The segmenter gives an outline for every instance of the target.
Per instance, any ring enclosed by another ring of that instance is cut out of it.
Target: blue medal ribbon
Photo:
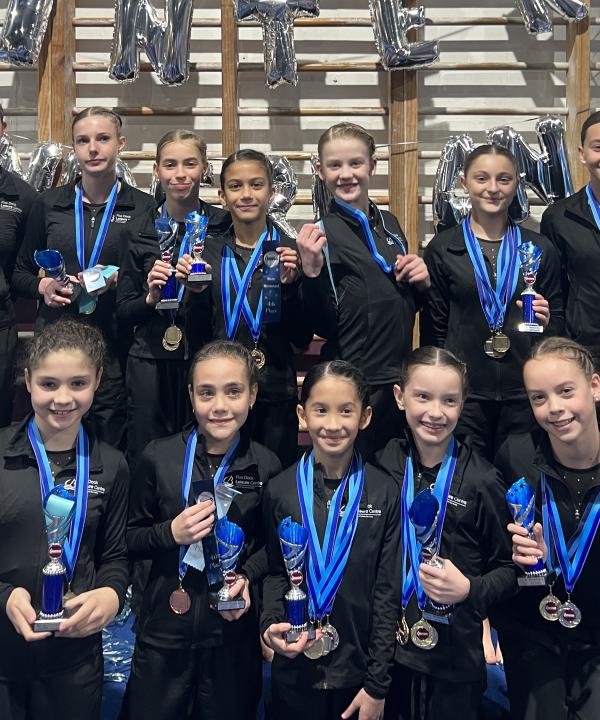
[[[586,192],[589,206],[593,216],[597,228],[600,232],[600,205],[593,192],[590,183],[586,187]]]
[[[588,505],[576,531],[567,543],[565,538],[553,492],[543,472],[541,478],[545,541],[550,555],[553,547],[558,561],[558,568],[562,574],[566,591],[570,595],[573,591],[575,585],[581,574],[600,524],[600,487],[596,492],[593,499]]]
[[[497,275],[496,289],[493,288],[485,266],[484,255],[471,227],[470,216],[462,221],[463,234],[466,248],[473,266],[478,293],[482,309],[487,323],[492,331],[499,332],[503,325],[507,307],[513,296],[517,286],[519,270],[518,253],[517,247],[521,244],[521,231],[517,226],[510,224],[501,242],[497,263]]]
[[[70,584],[72,580],[78,556],[84,528],[87,510],[89,475],[89,442],[88,437],[82,425],[80,425],[77,438],[76,459],[75,511],[68,538],[64,541],[63,550],[67,580]],[[48,458],[40,432],[34,418],[28,422],[27,433],[38,465],[41,495],[43,504],[54,486],[54,482]]]
[[[188,438],[181,480],[182,486],[182,501],[184,509],[188,509],[192,475],[198,438],[198,431],[193,431]],[[215,492],[218,485],[222,483],[225,476],[235,456],[240,439],[238,434],[224,456],[213,478],[213,485]],[[187,564],[183,560],[189,546],[181,544],[179,554],[179,576],[181,581],[184,578],[187,571]],[[218,511],[218,505],[215,500],[216,511]]]
[[[407,456],[403,482],[401,500],[401,522],[403,547],[402,582],[402,607],[406,608],[414,592],[417,593],[418,606],[422,610],[425,605],[427,597],[421,583],[419,576],[420,555],[421,547],[416,538],[415,529],[409,518],[409,513],[415,494],[415,483],[412,453]],[[458,443],[453,436],[449,443],[432,491],[439,504],[439,514],[436,529],[436,535],[438,548],[441,540],[450,489],[456,465],[458,452]]]
[[[388,263],[378,250],[368,218],[365,213],[334,197],[334,202],[355,219],[360,225],[369,250],[373,258],[385,273],[389,274],[393,271],[394,263]],[[406,255],[406,247],[399,237],[386,228],[381,212],[377,206],[372,204],[375,211],[386,235],[390,239],[397,245],[399,254]]]
[[[78,261],[82,270],[85,270],[98,264],[106,237],[116,202],[118,191],[118,179],[116,179],[109,196],[107,202],[88,264],[85,263],[85,238],[83,218],[83,195],[80,183],[77,185],[75,191],[75,219],[76,241],[76,249]]]
[[[307,572],[307,585],[309,593],[309,615],[319,620],[331,613],[336,595],[342,580],[358,524],[360,502],[364,484],[364,463],[359,454],[355,451],[348,471],[333,495],[328,511],[326,528],[323,543],[320,543],[313,513],[314,489],[314,452],[303,455],[297,466],[297,489],[303,521],[303,526],[307,529],[309,554]],[[343,515],[340,520],[340,510],[346,487],[348,487],[348,501]]]
[[[221,267],[221,286],[222,304],[228,340],[234,339],[239,325],[240,319],[243,314],[254,341],[258,341],[260,335],[263,304],[263,292],[261,291],[256,313],[252,312],[247,296],[247,292],[254,272],[259,262],[262,252],[263,243],[269,234],[269,229],[265,228],[257,243],[246,268],[241,277],[233,251],[225,244],[224,249],[224,255]],[[233,308],[231,302],[231,285],[236,293]],[[277,230],[273,229],[275,241]]]

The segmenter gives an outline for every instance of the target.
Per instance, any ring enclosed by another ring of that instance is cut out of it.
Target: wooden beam
[[[587,182],[587,174],[583,166],[578,160],[578,148],[580,144],[581,127],[588,116],[590,111],[590,44],[589,19],[579,22],[568,24],[566,38],[568,67],[566,75],[566,102],[568,112],[566,126],[566,143],[575,192]],[[585,0],[589,8],[589,0]]]
[[[238,81],[237,23],[234,12],[234,0],[221,0],[221,51],[222,95],[222,151],[225,157],[239,149]]]
[[[57,142],[70,142],[70,129],[71,109],[75,103],[75,79],[73,69],[73,63],[75,51],[75,32],[72,21],[75,13],[75,0],[55,0],[38,64],[38,138],[40,142],[51,140]]]

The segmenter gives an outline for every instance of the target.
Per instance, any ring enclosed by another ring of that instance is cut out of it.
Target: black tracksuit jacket
[[[363,492],[360,504],[358,526],[330,619],[340,636],[340,647],[316,662],[301,655],[292,660],[276,654],[272,665],[273,680],[283,684],[320,690],[362,687],[374,698],[384,698],[389,688],[399,602],[398,589],[394,581],[400,542],[400,502],[396,485],[384,472],[366,463]],[[267,538],[269,573],[263,587],[263,610],[260,624],[262,633],[272,624],[286,621],[284,597],[290,586],[284,566],[277,530],[280,521],[288,516],[302,525],[302,518],[297,490],[295,464],[270,482],[265,493],[263,507]],[[316,464],[314,476],[314,513],[317,530],[322,542],[327,519],[327,500],[320,466]]]
[[[511,347],[502,359],[489,358],[484,351],[484,342],[491,334],[481,307],[473,268],[464,240],[462,225],[457,225],[435,236],[426,247],[424,255],[431,279],[431,287],[425,297],[421,325],[421,344],[447,348],[468,364],[470,397],[479,400],[501,400],[525,398],[522,380],[522,367],[533,343],[544,337],[561,334],[563,330],[563,310],[559,262],[556,251],[548,239],[525,228],[521,228],[522,242],[532,242],[541,248],[543,254],[534,289],[549,302],[551,316],[549,325],[542,335],[519,332],[517,328],[523,317],[522,310],[515,304],[525,287],[521,271],[514,295],[507,308],[503,331],[510,339]],[[488,274],[493,281],[492,267],[488,259],[484,256]]]
[[[304,315],[301,297],[301,285],[304,280],[281,285],[281,321],[262,325],[258,346],[264,353],[266,358],[265,366],[259,371],[259,401],[281,402],[297,397],[297,382],[293,346],[300,348],[306,347],[313,338],[312,331]],[[210,340],[227,338],[221,293],[221,269],[225,245],[232,249],[241,277],[248,264],[236,250],[235,236],[232,225],[226,232],[207,236],[204,257],[212,268],[212,281],[208,289],[200,293],[189,292],[188,307],[186,314],[186,333],[192,354]],[[262,289],[262,259],[255,270],[247,295],[252,312],[256,311]],[[242,315],[235,338],[250,350],[255,346],[247,323]],[[278,231],[279,246],[295,247],[295,241]],[[232,306],[236,294],[232,289]]]
[[[61,316],[70,315],[83,318],[101,329],[112,351],[127,349],[129,335],[120,332],[115,318],[116,302],[116,293],[113,288],[98,297],[97,307],[90,316],[79,315],[76,301],[65,308],[49,308],[38,293],[39,280],[39,269],[34,260],[34,251],[49,248],[59,250],[64,258],[67,274],[76,276],[81,270],[77,257],[75,234],[75,182],[51,189],[41,194],[32,205],[26,229],[25,238],[18,255],[13,276],[13,288],[16,294],[38,300],[39,304],[36,326],[40,328]],[[154,216],[154,201],[151,196],[122,182],[103,247],[98,262],[104,265],[114,265],[121,268],[125,260],[128,244],[137,242],[140,233],[146,231],[152,225]],[[93,219],[89,205],[83,204],[86,263],[90,258],[105,208],[100,208]]]
[[[549,593],[549,587],[524,587],[510,604],[498,605],[492,615],[493,624],[499,631],[501,644],[503,635],[510,636],[512,643],[519,642],[526,646],[540,644],[556,651],[570,641],[579,644],[591,644],[600,649],[600,585],[598,581],[598,568],[600,564],[600,534],[597,534],[582,572],[572,594],[572,600],[582,612],[582,622],[574,629],[568,629],[561,626],[559,622],[549,622],[541,617],[538,607],[541,599]],[[567,543],[577,528],[579,523],[575,516],[575,508],[569,490],[557,471],[550,444],[545,433],[540,430],[530,434],[517,434],[510,436],[500,448],[495,459],[495,464],[503,475],[507,489],[513,482],[522,477],[536,490],[536,522],[542,522],[540,473],[544,472],[553,493]],[[562,601],[567,600],[561,573],[554,586],[553,592]]]
[[[15,680],[67,669],[84,663],[101,648],[101,632],[84,639],[51,638],[28,644],[14,629],[6,614],[6,601],[15,587],[24,587],[31,595],[33,608],[39,609],[42,595],[42,569],[48,561],[48,547],[38,468],[27,434],[28,419],[0,430],[0,545],[3,549],[0,556],[0,680]],[[120,607],[124,601],[129,580],[126,541],[126,528],[129,470],[122,454],[88,433],[90,444],[88,503],[84,529],[71,589],[78,594],[100,587],[110,587],[118,594]],[[74,462],[57,475],[57,482],[75,477]]]
[[[11,326],[15,320],[10,287],[16,257],[25,235],[25,227],[28,219],[29,211],[38,194],[33,188],[15,174],[0,168],[0,330]]]
[[[410,640],[406,646],[396,645],[395,659],[397,663],[417,671],[446,681],[472,683],[485,681],[486,670],[482,642],[482,622],[493,605],[507,600],[517,592],[516,570],[511,558],[511,545],[506,526],[511,519],[504,497],[504,484],[498,471],[466,443],[460,443],[456,467],[451,485],[441,542],[440,557],[450,560],[471,582],[470,593],[464,601],[455,607],[449,624],[434,624],[440,636],[437,646],[429,651],[420,650]],[[402,490],[407,456],[412,443],[407,439],[393,439],[377,456],[378,464],[393,477]],[[416,596],[412,596],[407,608],[406,617],[409,628],[420,618]],[[425,473],[415,490],[415,494],[429,486],[429,479]],[[397,582],[400,589],[402,584],[401,554],[397,559]]]
[[[412,334],[416,312],[421,302],[421,295],[406,282],[397,283],[392,273],[386,274],[371,255],[359,223],[347,214],[334,201],[331,205],[330,213],[323,218],[333,277],[338,299],[336,303],[326,262],[317,278],[303,278],[303,297],[308,318],[314,332],[327,340],[321,353],[324,359],[338,358],[349,361],[360,368],[371,386],[397,382],[403,358],[412,350]],[[377,248],[386,261],[392,265],[400,251],[399,246],[387,237],[377,215],[369,220]],[[382,211],[383,219],[388,230],[397,235],[406,248],[407,243],[397,219],[390,212]]]
[[[244,631],[257,631],[255,613],[251,610],[236,622],[229,623],[210,607],[206,574],[189,566],[182,584],[191,598],[191,610],[183,615],[175,615],[169,607],[169,595],[179,587],[179,549],[171,530],[171,521],[184,510],[181,495],[181,481],[187,440],[194,427],[171,436],[150,442],[144,450],[136,470],[136,482],[132,483],[127,538],[130,557],[135,560],[152,560],[150,575],[144,593],[136,631],[138,640],[160,648],[171,649],[193,646],[215,646],[237,637]],[[223,480],[243,494],[235,496],[227,515],[228,519],[241,526],[245,534],[245,545],[237,566],[237,571],[246,575],[253,586],[266,575],[267,569],[261,513],[261,497],[268,480],[282,469],[276,455],[250,439],[244,430],[233,462]],[[213,483],[208,472],[203,438],[199,437],[192,474],[192,483],[206,477],[207,490],[212,490]],[[189,504],[195,503],[190,489]]]
[[[155,261],[162,256],[154,227],[150,227],[139,235],[138,241],[129,244],[128,250],[123,269],[120,275],[117,290],[117,320],[124,326],[134,330],[134,338],[129,351],[130,356],[148,359],[173,360],[184,359],[187,354],[187,342],[182,342],[176,351],[168,351],[163,348],[162,341],[165,330],[171,323],[171,313],[167,311],[157,311],[154,306],[146,305],[146,297],[148,293],[147,276]],[[209,219],[208,234],[225,229],[230,226],[230,214],[220,208],[208,204],[200,199],[198,211]],[[185,291],[175,319],[176,323],[182,330],[186,323],[185,317],[191,292]],[[173,251],[172,265],[176,265],[181,242],[185,234],[185,223],[179,223],[178,239]]]
[[[600,300],[600,232],[597,228],[589,205],[585,187],[579,192],[548,207],[542,216],[541,232],[554,243],[560,258],[563,298],[565,306],[565,328],[567,335],[590,349],[596,361],[600,361],[600,316],[598,312],[598,304]]]

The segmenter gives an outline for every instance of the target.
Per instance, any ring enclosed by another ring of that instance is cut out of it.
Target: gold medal
[[[411,628],[410,635],[413,644],[418,648],[426,650],[431,650],[437,645],[439,637],[437,631],[428,621],[422,618]]]
[[[509,337],[505,334],[501,332],[497,332],[491,337],[492,343],[492,347],[495,353],[499,353],[502,357],[509,350],[511,345]]]
[[[183,335],[181,329],[177,326],[173,324],[166,328],[163,337],[162,344],[164,349],[171,352],[176,350],[179,348]]]
[[[324,656],[324,651],[323,636],[317,640],[308,648],[303,651],[303,654],[309,659],[313,660],[317,660]]]
[[[410,631],[403,611],[401,617],[398,621],[396,633],[396,641],[402,646],[406,646],[410,638]]]
[[[539,605],[539,609],[540,613],[544,619],[551,622],[556,622],[559,618],[559,610],[561,603],[559,599],[555,596],[553,594],[551,589],[548,595],[542,599]]]
[[[260,371],[264,366],[266,361],[265,354],[255,346],[252,350],[250,354],[256,365]]]
[[[337,649],[340,640],[338,630],[328,622],[323,626],[322,631],[327,638],[328,638],[330,642],[330,646],[327,652],[332,652]]]

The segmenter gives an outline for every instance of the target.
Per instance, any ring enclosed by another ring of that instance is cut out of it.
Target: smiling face
[[[226,175],[223,181],[223,189],[219,189],[219,196],[225,209],[229,210],[234,221],[251,224],[256,223],[265,223],[272,192],[267,171],[261,162],[253,160],[236,160],[226,168]]]
[[[322,147],[317,169],[320,177],[334,197],[364,212],[368,210],[368,193],[370,178],[375,172],[377,161],[369,156],[369,150],[364,141],[358,138],[350,137],[336,137],[326,142]]]
[[[203,175],[207,168],[207,164],[195,143],[183,140],[168,143],[160,149],[160,161],[154,165],[154,173],[159,181],[163,190],[168,198],[181,203],[189,198],[198,199],[200,183]]]
[[[247,367],[240,359],[228,357],[215,357],[196,362],[193,373],[193,385],[188,388],[194,412],[200,431],[206,439],[208,452],[225,453],[246,421],[251,406],[255,402],[257,391],[256,385],[250,386]]]
[[[350,380],[334,375],[326,375],[312,386],[309,396],[304,405],[296,406],[301,429],[308,432],[312,440],[316,461],[322,463],[349,458],[352,454],[354,442],[359,431],[367,427],[371,417],[371,407],[364,408],[358,396],[356,386]]]
[[[595,399],[600,398],[600,378],[595,372],[589,379],[576,362],[562,358],[556,355],[545,355],[526,362],[524,369],[524,383],[537,422],[549,435],[553,443],[572,445],[598,432],[595,405]]]
[[[44,440],[63,434],[68,435],[70,431],[78,429],[81,420],[91,407],[101,374],[92,365],[86,355],[79,350],[62,350],[51,352],[44,356],[31,372],[25,371],[26,384],[31,396],[31,402],[35,415],[35,419]]]
[[[457,370],[451,367],[431,365],[417,365],[411,369],[404,391],[398,385],[394,386],[394,392],[399,408],[405,411],[407,422],[422,460],[429,456],[443,454],[458,422],[464,401],[463,392],[463,381]]]
[[[470,198],[472,208],[475,214],[496,215],[507,215],[509,207],[517,190],[518,181],[514,166],[510,159],[500,154],[489,153],[478,156],[468,168],[466,175],[461,181],[464,189]]]
[[[79,120],[73,127],[73,137],[74,151],[84,176],[93,177],[98,177],[106,175],[114,176],[116,166],[117,154],[125,147],[125,137],[119,136],[115,123],[108,117],[100,115],[90,115]]]

